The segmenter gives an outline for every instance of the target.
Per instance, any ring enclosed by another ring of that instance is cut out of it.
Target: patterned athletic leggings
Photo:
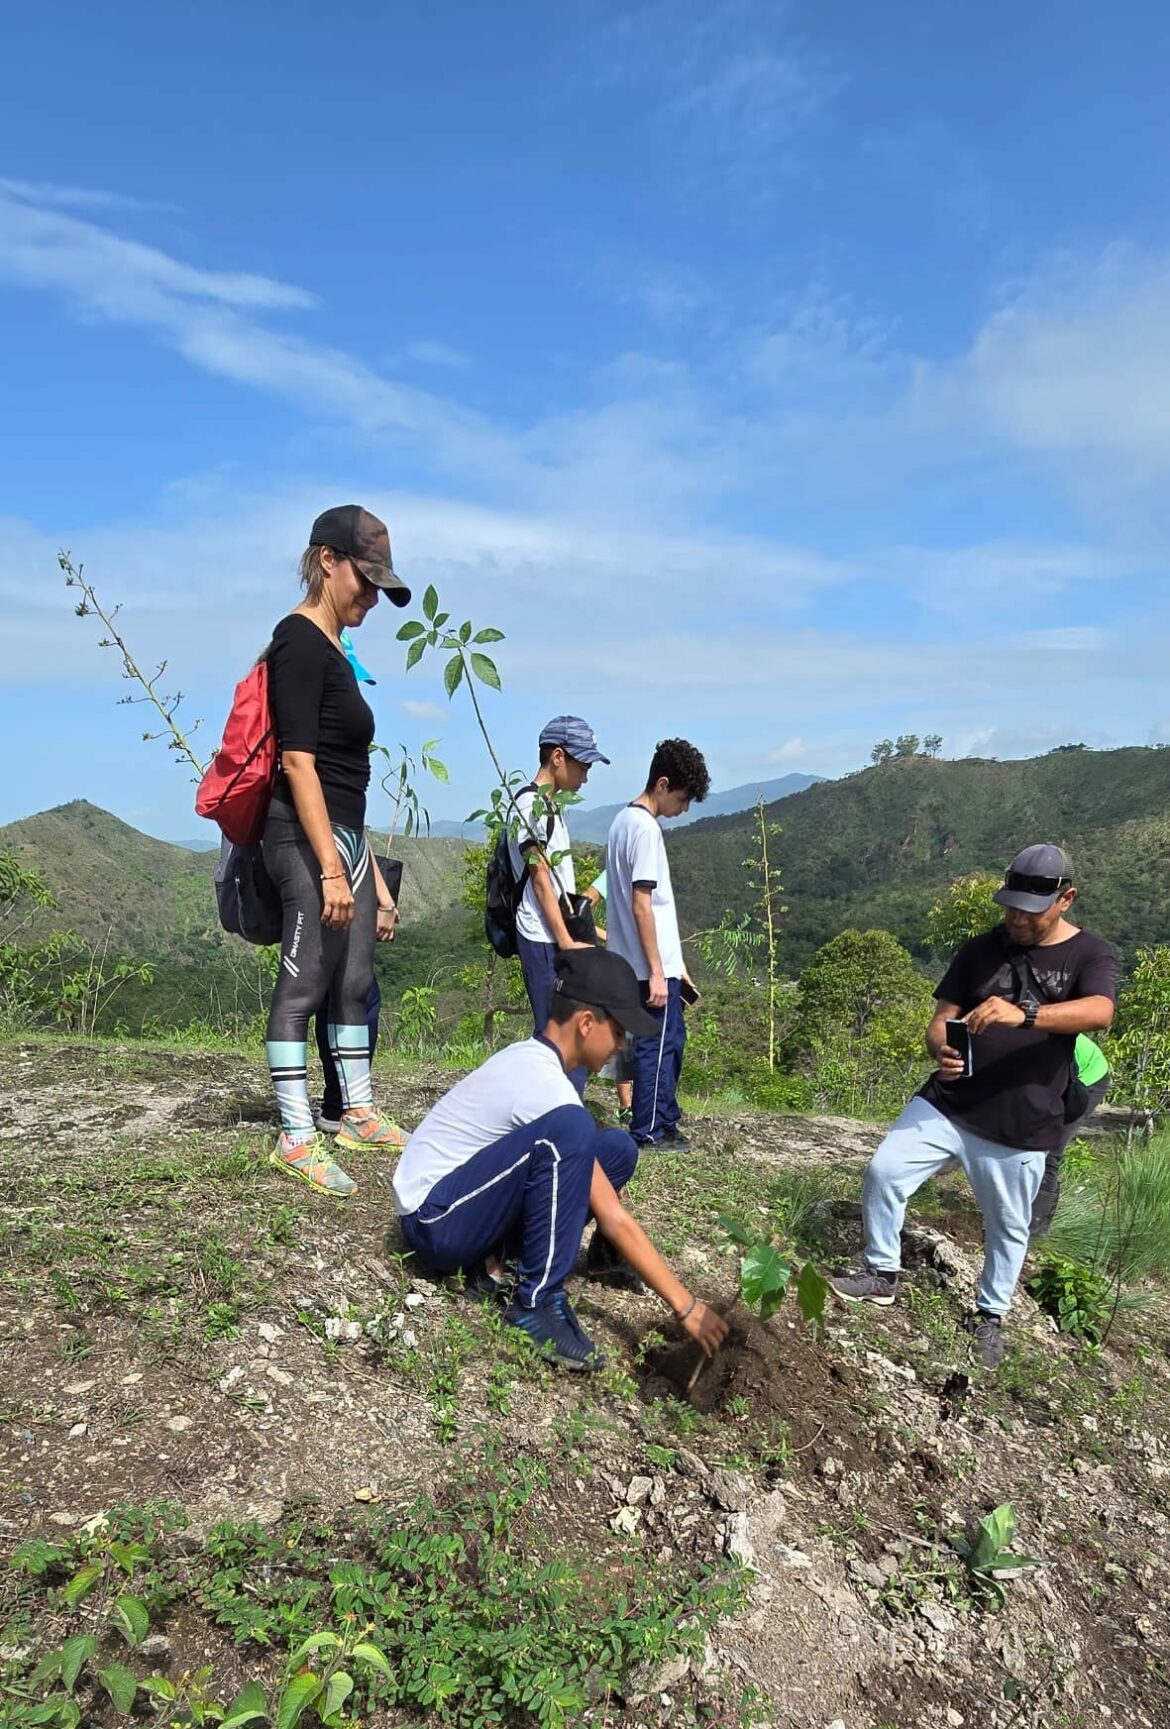
[[[330,929],[321,923],[323,900],[319,863],[291,804],[273,799],[262,843],[264,864],[283,901],[283,925],[280,966],[268,1018],[266,1052],[285,1132],[293,1142],[309,1138],[315,1130],[306,1079],[306,1045],[309,1020],[328,997],[333,1019],[329,1026],[330,1047],[338,1068],[345,1108],[371,1105],[370,1048],[366,1004],[372,980],[376,927],[376,892],[368,845],[364,834],[332,824],[339,854],[355,899],[353,923],[345,930]]]

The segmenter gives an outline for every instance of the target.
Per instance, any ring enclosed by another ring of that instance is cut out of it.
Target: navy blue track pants
[[[663,1009],[649,1005],[649,987],[646,981],[641,982],[642,1003],[649,1013],[661,1022],[657,1036],[638,1037],[633,1044],[633,1098],[632,1133],[639,1145],[655,1142],[677,1127],[681,1113],[676,1097],[686,1039],[685,1020],[680,991],[680,979],[667,979],[668,1001]]]
[[[476,1269],[489,1254],[516,1253],[518,1257],[517,1299],[529,1308],[562,1287],[575,1262],[589,1215],[589,1192],[595,1160],[601,1165],[615,1190],[620,1191],[634,1174],[638,1152],[630,1135],[620,1129],[598,1129],[590,1113],[579,1105],[562,1105],[490,1144],[434,1186],[421,1206],[399,1221],[406,1241],[423,1262],[441,1273]]]
[[[547,1025],[556,980],[555,963],[558,950],[555,944],[534,941],[517,932],[517,950],[526,989],[532,1009],[535,1033],[543,1034]],[[583,1066],[567,1072],[569,1080],[579,1094],[583,1096],[588,1072]]]

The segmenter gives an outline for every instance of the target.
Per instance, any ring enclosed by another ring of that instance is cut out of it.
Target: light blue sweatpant
[[[962,1166],[978,1202],[984,1219],[985,1259],[977,1290],[978,1308],[1001,1318],[1009,1308],[1028,1245],[1032,1207],[1045,1171],[1045,1152],[1012,1149],[990,1141],[951,1121],[924,1099],[913,1097],[883,1139],[864,1174],[862,1200],[867,1263],[877,1271],[900,1271],[902,1227],[908,1200],[928,1179]]]

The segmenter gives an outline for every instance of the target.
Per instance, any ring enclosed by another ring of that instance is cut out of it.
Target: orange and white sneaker
[[[346,1110],[343,1114],[335,1143],[337,1147],[358,1150],[373,1148],[401,1149],[406,1144],[407,1134],[386,1115],[372,1105]]]
[[[283,1131],[268,1161],[276,1168],[301,1179],[320,1192],[339,1198],[348,1197],[356,1188],[356,1183],[332,1158],[324,1138],[319,1134],[304,1142],[292,1143]]]

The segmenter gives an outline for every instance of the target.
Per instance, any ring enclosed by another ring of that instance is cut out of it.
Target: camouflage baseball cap
[[[411,591],[393,571],[388,528],[378,518],[358,505],[352,504],[329,509],[318,516],[311,530],[310,545],[327,547],[351,559],[366,579],[385,592],[392,603],[401,607],[410,603]]]

